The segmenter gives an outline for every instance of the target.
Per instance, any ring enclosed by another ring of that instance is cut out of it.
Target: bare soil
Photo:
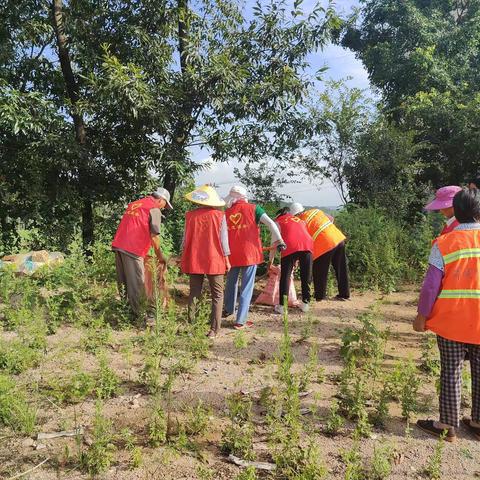
[[[220,450],[222,432],[228,421],[226,417],[226,397],[238,391],[256,398],[263,387],[274,384],[275,358],[282,332],[281,318],[274,314],[271,307],[252,306],[250,318],[256,326],[244,333],[248,346],[238,349],[233,342],[236,336],[231,319],[225,321],[221,336],[213,342],[208,357],[197,364],[192,372],[178,379],[174,388],[174,399],[179,411],[186,405],[196,403],[200,399],[212,409],[208,430],[196,439],[200,453],[179,453],[170,447],[150,448],[147,442],[148,407],[150,399],[138,376],[143,366],[141,351],[130,341],[144,332],[136,330],[114,331],[108,354],[110,364],[122,380],[120,395],[105,402],[104,413],[112,420],[116,432],[128,427],[139,439],[144,461],[142,467],[130,469],[128,463],[129,453],[118,448],[112,469],[98,477],[113,480],[140,479],[145,480],[162,479],[166,480],[199,479],[198,466],[203,463],[213,470],[215,479],[234,479],[241,469],[229,463]],[[400,359],[420,357],[421,335],[412,331],[411,324],[418,292],[412,287],[386,296],[373,293],[355,293],[350,302],[326,301],[316,304],[311,314],[311,333],[307,332],[307,316],[291,308],[290,325],[296,369],[300,369],[307,360],[310,346],[316,342],[319,346],[318,363],[325,369],[325,380],[310,387],[311,392],[302,399],[302,407],[317,405],[318,417],[305,416],[305,421],[312,423],[318,433],[314,434],[331,479],[343,479],[345,470],[340,453],[351,447],[353,426],[349,422],[337,437],[327,437],[321,433],[322,422],[337,391],[336,376],[344,367],[339,353],[340,330],[350,325],[357,325],[356,317],[380,299],[383,327],[391,329],[385,359],[388,368]],[[5,428],[0,434],[0,478],[10,478],[33,467],[48,458],[45,464],[23,477],[33,480],[86,479],[87,475],[79,470],[74,459],[78,447],[73,438],[60,438],[39,442],[34,439],[17,436]],[[377,445],[389,444],[397,451],[391,479],[407,479],[426,478],[422,472],[433,452],[437,440],[413,427],[408,435],[398,405],[390,404],[390,420],[384,429],[375,429],[372,437],[361,442],[362,455],[369,457]],[[35,386],[53,378],[63,378],[77,368],[92,372],[97,365],[95,356],[84,351],[82,347],[83,332],[72,327],[63,327],[48,339],[48,350],[40,366],[19,376],[18,382],[29,385],[29,391],[35,391]],[[38,428],[42,433],[68,430],[80,425],[86,427],[84,442],[88,443],[95,407],[93,398],[76,405],[62,406],[39,395]],[[445,445],[442,464],[443,479],[470,479],[480,477],[480,444],[461,428],[458,442]],[[422,375],[421,401],[426,411],[420,417],[437,418],[437,403],[434,380]],[[261,407],[255,402],[256,435],[255,448],[260,460],[269,460],[265,426],[261,420]],[[125,347],[128,343],[135,347],[127,354]]]

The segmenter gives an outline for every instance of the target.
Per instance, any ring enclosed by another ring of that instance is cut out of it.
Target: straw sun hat
[[[204,185],[199,187],[185,195],[185,198],[193,203],[206,206],[217,207],[221,207],[225,206],[225,201],[221,199],[215,189],[209,185]]]

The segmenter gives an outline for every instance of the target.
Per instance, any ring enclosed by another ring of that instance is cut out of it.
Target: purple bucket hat
[[[446,186],[437,190],[435,195],[435,199],[427,205],[425,206],[425,210],[434,211],[449,208],[453,206],[453,199],[457,192],[463,189],[458,186]]]

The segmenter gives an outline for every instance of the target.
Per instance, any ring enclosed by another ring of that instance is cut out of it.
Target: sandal
[[[215,339],[217,336],[217,332],[213,331],[215,330],[210,330],[206,335],[207,337],[211,339]]]
[[[464,426],[466,426],[468,431],[478,440],[480,440],[480,427],[476,427],[472,425],[471,424],[471,420],[468,418],[462,418],[462,422]]]
[[[429,434],[437,437],[441,437],[446,429],[447,432],[444,438],[447,442],[452,442],[456,441],[457,437],[455,433],[455,429],[453,428],[443,429],[435,427],[434,420],[417,420],[416,425],[422,430]]]

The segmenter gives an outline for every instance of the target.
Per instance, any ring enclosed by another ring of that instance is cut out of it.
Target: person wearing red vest
[[[273,245],[283,245],[283,241],[277,226],[267,215],[262,207],[248,203],[246,188],[239,186],[233,186],[225,200],[228,208],[225,212],[227,224],[230,250],[230,259],[231,268],[228,273],[225,293],[224,318],[236,312],[237,296],[239,297],[237,314],[234,329],[240,329],[253,326],[253,322],[247,321],[247,318],[254,287],[257,265],[264,262],[260,233],[259,223],[266,225],[271,234]],[[238,282],[240,273],[242,277],[240,291],[238,293]]]
[[[466,354],[468,353],[471,365],[472,383],[472,405],[471,418],[462,420],[468,430],[480,440],[480,191],[464,189],[458,192],[453,199],[454,214],[460,224],[451,232],[439,237],[432,247],[429,259],[429,267],[421,291],[418,308],[418,314],[413,324],[414,330],[422,332],[428,330],[436,333],[441,365],[439,403],[440,417],[439,421],[427,420],[417,420],[418,427],[430,434],[439,436],[446,430],[446,441],[456,440],[456,429],[459,429],[462,385],[462,369]]]
[[[458,220],[455,218],[453,206],[452,204],[454,196],[462,189],[458,186],[446,186],[437,190],[435,196],[434,200],[424,207],[426,211],[439,211],[446,219],[446,223],[441,232],[440,236],[453,231],[459,224]]]
[[[345,300],[349,299],[350,295],[348,271],[345,244],[346,236],[334,225],[333,218],[326,214],[321,210],[314,208],[305,211],[304,206],[296,202],[290,205],[289,210],[292,215],[296,215],[306,223],[308,231],[312,237],[314,242],[313,259],[313,276],[314,294],[315,300],[320,301],[326,299],[327,287],[327,282],[330,265],[334,268],[338,286],[338,295],[334,298],[337,300]]]
[[[122,218],[112,243],[112,248],[115,252],[117,279],[120,292],[125,293],[131,307],[135,314],[140,314],[142,299],[145,293],[144,286],[145,280],[144,259],[152,245],[160,263],[165,265],[165,259],[160,248],[160,240],[161,210],[166,207],[171,208],[169,192],[163,188],[159,188],[152,195],[135,201],[129,204]]]
[[[313,240],[308,231],[305,222],[289,213],[287,207],[278,212],[276,222],[280,230],[281,235],[286,246],[281,252],[281,270],[280,275],[279,298],[280,304],[275,306],[275,313],[283,313],[283,307],[285,299],[288,295],[290,285],[291,275],[294,265],[298,260],[300,267],[300,271],[302,295],[302,301],[299,307],[304,312],[309,311],[309,303],[311,298],[310,289],[310,285],[312,270],[312,262]],[[270,257],[270,264],[272,266],[275,254],[275,250],[271,250]]]
[[[224,275],[230,268],[229,257],[230,253],[227,227],[224,212],[218,209],[226,204],[219,196],[215,189],[206,184],[187,194],[185,198],[199,207],[186,213],[185,226],[180,265],[183,273],[188,274],[190,279],[189,308],[189,314],[190,318],[195,315],[195,304],[201,297],[205,276],[208,280],[212,299],[211,314],[211,326],[207,336],[213,339],[217,336],[221,326],[221,318],[222,314]]]

